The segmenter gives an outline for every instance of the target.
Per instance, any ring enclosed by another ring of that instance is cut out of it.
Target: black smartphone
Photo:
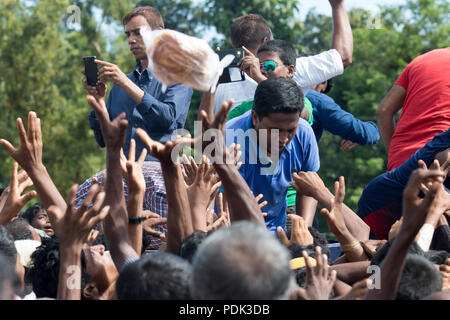
[[[233,61],[223,71],[223,73],[219,79],[218,83],[225,83],[243,81],[245,80],[245,74],[238,69],[237,64],[244,56],[244,50],[241,48],[235,48],[237,49],[220,50],[215,52],[219,55],[219,59],[222,60],[225,56],[230,54],[235,57]]]
[[[98,71],[98,67],[96,63],[94,61],[96,58],[96,56],[86,56],[88,57],[83,57],[83,59],[85,67],[85,72],[88,86],[97,86],[98,82],[98,74],[97,76]]]

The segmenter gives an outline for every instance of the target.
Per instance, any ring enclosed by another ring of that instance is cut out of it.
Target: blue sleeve
[[[157,131],[164,131],[169,130],[175,121],[183,121],[182,125],[183,127],[188,112],[193,90],[187,86],[181,85],[174,85],[167,88],[165,93],[164,93],[162,101],[158,100],[146,91],[141,101],[136,107],[146,123],[151,123],[153,128]]]
[[[378,127],[375,123],[370,121],[365,122],[356,118],[350,113],[345,111],[328,96],[309,90],[307,96],[317,113],[318,119],[322,128],[335,135],[337,135],[344,139],[349,140],[360,145],[374,144],[380,139]]]
[[[317,172],[320,167],[320,162],[318,146],[314,133],[311,127],[308,125],[301,128],[303,133],[300,140],[301,142],[303,153],[302,157],[303,161],[302,164],[301,171],[310,171]]]

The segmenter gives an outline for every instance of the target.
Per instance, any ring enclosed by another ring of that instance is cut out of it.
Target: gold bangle
[[[345,252],[349,251],[359,246],[361,246],[360,242],[356,240],[355,241],[349,244],[343,245],[341,245],[341,249],[344,253]]]

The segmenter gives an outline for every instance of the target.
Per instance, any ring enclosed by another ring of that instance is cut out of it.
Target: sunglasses
[[[264,68],[265,71],[269,72],[273,72],[276,68],[277,67],[275,62],[273,61],[267,61],[265,62],[260,64],[262,68]]]

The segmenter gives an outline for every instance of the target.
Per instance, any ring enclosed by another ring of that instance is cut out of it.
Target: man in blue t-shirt
[[[294,81],[286,78],[269,78],[258,85],[255,93],[253,109],[238,117],[227,122],[225,139],[227,144],[236,143],[240,144],[242,153],[241,160],[243,164],[238,170],[255,195],[262,194],[268,203],[264,210],[267,214],[265,219],[266,225],[272,232],[276,232],[277,226],[286,227],[286,193],[292,179],[291,175],[292,171],[318,171],[320,166],[318,148],[314,133],[309,124],[299,116],[303,108],[303,94]],[[301,215],[310,226],[312,224],[317,204],[315,199],[298,194],[296,200],[297,214]]]

